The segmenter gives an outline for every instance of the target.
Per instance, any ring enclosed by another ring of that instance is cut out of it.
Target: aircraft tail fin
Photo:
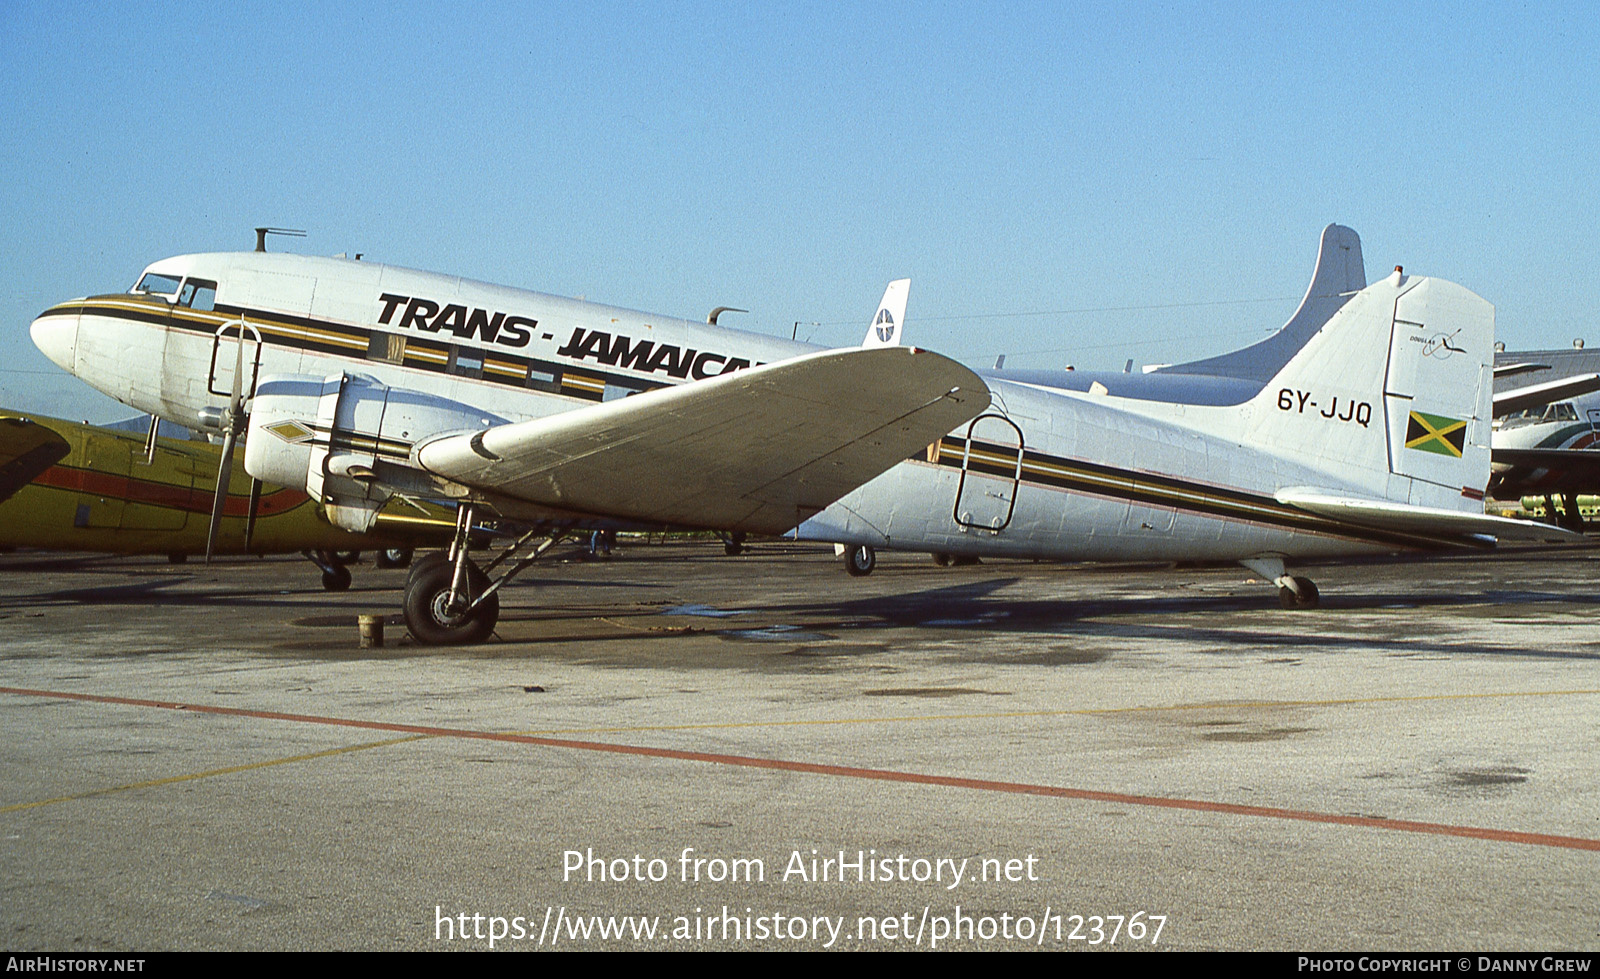
[[[1245,440],[1324,473],[1328,485],[1296,488],[1317,495],[1380,500],[1411,507],[1481,513],[1490,471],[1493,376],[1494,310],[1491,304],[1459,285],[1435,278],[1406,277],[1398,267],[1393,275],[1352,295],[1248,404]]]
[[[899,346],[909,294],[910,278],[890,281],[867,332],[862,346],[868,348],[894,346]]]
[[[1160,368],[1160,373],[1201,374],[1264,382],[1282,369],[1318,330],[1356,293],[1367,285],[1359,235],[1348,227],[1330,223],[1322,232],[1318,258],[1311,282],[1296,312],[1275,334],[1251,346],[1212,358]]]

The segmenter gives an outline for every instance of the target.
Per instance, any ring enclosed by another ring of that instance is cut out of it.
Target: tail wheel
[[[466,594],[456,606],[450,604],[454,567],[441,556],[439,561],[419,560],[406,587],[403,604],[404,617],[409,631],[419,642],[429,645],[457,645],[481,642],[492,633],[498,619],[498,594],[493,594],[468,612],[460,610],[489,587],[488,577],[471,562],[466,567]]]
[[[871,546],[859,545],[846,550],[843,559],[846,570],[852,576],[866,576],[871,574],[876,564],[875,550]]]
[[[1289,610],[1319,607],[1320,599],[1317,587],[1310,579],[1302,577],[1293,577],[1293,581],[1296,587],[1281,586],[1279,591],[1280,603],[1283,608]]]

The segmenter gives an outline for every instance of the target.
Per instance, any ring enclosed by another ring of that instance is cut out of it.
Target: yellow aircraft
[[[0,546],[137,554],[166,554],[174,562],[205,553],[220,447],[206,442],[160,437],[150,440],[135,433],[0,410]],[[241,460],[235,460],[215,551],[220,554],[306,553],[322,570],[324,588],[341,591],[350,585],[350,573],[340,553],[374,548],[385,556],[417,544],[447,541],[454,528],[453,514],[429,503],[423,511],[397,500],[384,510],[372,532],[356,535],[329,524],[320,508],[303,490],[259,484],[245,473]]]

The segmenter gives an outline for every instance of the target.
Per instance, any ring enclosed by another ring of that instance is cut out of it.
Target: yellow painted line
[[[630,733],[699,730],[777,728],[840,725],[894,724],[916,722],[1085,716],[1196,711],[1216,711],[1294,707],[1323,707],[1502,698],[1589,695],[1600,695],[1600,688],[1571,690],[1419,695],[1415,696],[1197,704],[1002,712],[991,712],[779,721],[729,722],[677,725],[545,729],[508,732],[523,736],[547,736],[581,734]]]
[[[416,735],[354,745],[317,752],[200,772],[132,783],[31,802],[0,807],[1,814],[139,789],[173,784],[327,757],[414,741],[430,739],[432,735]]]

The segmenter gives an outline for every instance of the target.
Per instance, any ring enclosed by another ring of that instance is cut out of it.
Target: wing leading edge
[[[652,522],[774,534],[784,532],[977,415],[990,404],[989,390],[976,374],[946,357],[906,347],[825,351],[547,417],[444,438],[419,446],[414,457],[430,472],[489,493],[562,510]]]

